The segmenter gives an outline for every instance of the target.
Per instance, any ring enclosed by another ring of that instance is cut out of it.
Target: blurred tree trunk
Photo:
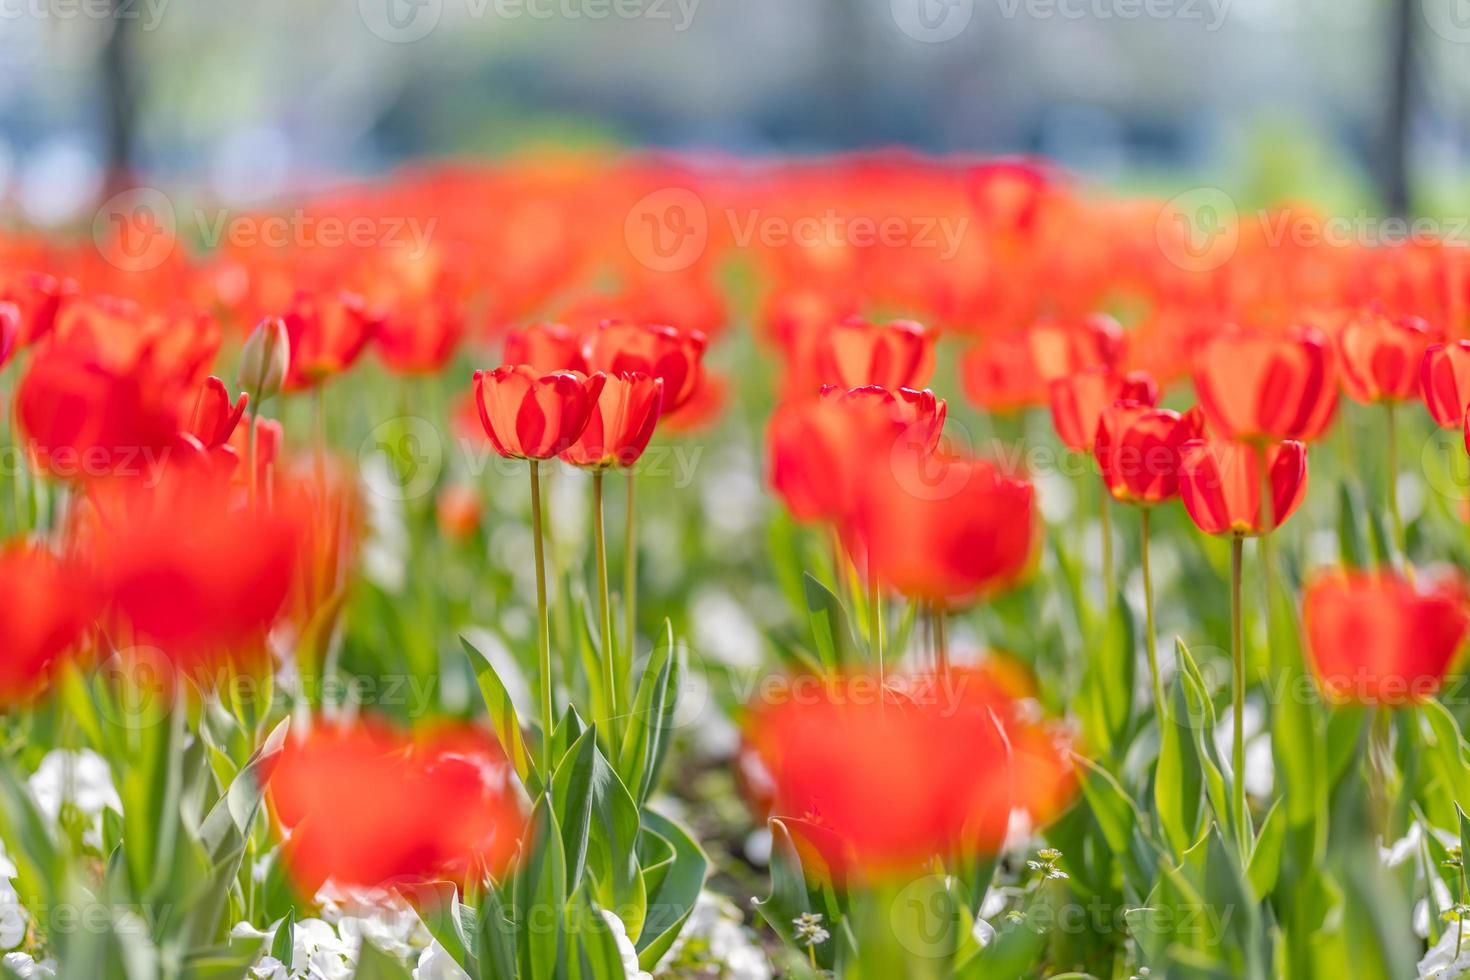
[[[1415,84],[1414,59],[1414,30],[1418,0],[1391,0],[1389,40],[1391,44],[1387,111],[1384,125],[1380,158],[1380,190],[1385,207],[1392,215],[1403,215],[1407,213],[1410,203],[1409,172],[1409,127],[1411,122],[1413,89]]]
[[[133,16],[125,16],[127,0],[111,0],[112,15],[109,19],[110,34],[102,50],[99,68],[105,114],[106,148],[104,194],[110,195],[128,187],[134,179],[137,93],[136,63],[133,50],[136,20]]]

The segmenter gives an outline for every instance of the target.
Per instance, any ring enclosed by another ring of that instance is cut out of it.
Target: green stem
[[[1405,566],[1408,566],[1407,546],[1405,530],[1401,514],[1397,488],[1398,463],[1397,431],[1395,406],[1392,401],[1384,402],[1387,419],[1387,440],[1386,444],[1387,464],[1387,496],[1396,547]]]
[[[1111,495],[1105,486],[1100,485],[1100,517],[1102,544],[1102,571],[1105,604],[1104,609],[1105,616],[1111,616],[1115,592],[1113,544],[1111,509]]]
[[[1155,701],[1155,710],[1160,725],[1164,724],[1163,714],[1165,707],[1163,691],[1157,657],[1154,612],[1153,592],[1151,579],[1149,546],[1150,512],[1149,508],[1142,508],[1141,513],[1141,570],[1144,588],[1146,623],[1146,649]]]
[[[1248,838],[1246,827],[1246,801],[1244,787],[1244,706],[1246,681],[1242,630],[1241,589],[1242,573],[1243,537],[1236,533],[1231,540],[1231,648],[1233,675],[1232,804],[1243,859],[1247,856]]]
[[[636,638],[637,582],[637,551],[635,491],[637,477],[631,468],[628,472],[626,506],[624,572],[625,637],[624,654],[630,664],[634,658]]]
[[[593,472],[594,506],[594,541],[599,592],[601,604],[601,639],[605,705],[613,745],[620,744],[617,729],[619,713],[615,652],[613,648],[612,628],[604,519],[604,473],[600,469]]]
[[[870,644],[874,655],[880,686],[884,685],[884,648],[882,630],[882,616],[879,583],[876,575],[870,568],[868,579],[868,612]]]
[[[550,631],[547,596],[539,467],[539,460],[531,459],[530,472],[538,618],[538,659],[541,695],[543,770],[543,784],[548,795],[553,773],[553,761],[552,739],[554,726],[552,681],[551,674]]]
[[[935,639],[935,647],[936,667],[939,673],[947,674],[949,667],[949,660],[947,638],[946,607],[941,603],[936,602],[933,608]]]

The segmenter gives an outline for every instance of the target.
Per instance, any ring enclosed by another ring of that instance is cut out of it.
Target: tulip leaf
[[[1247,876],[1253,892],[1258,900],[1265,900],[1275,889],[1280,872],[1286,828],[1286,821],[1279,799],[1268,812],[1259,829],[1248,861]]]
[[[621,747],[618,770],[638,805],[642,805],[653,792],[673,734],[683,657],[675,645],[671,622],[665,620],[664,643],[655,648],[642,673]]]
[[[567,907],[567,974],[568,980],[602,980],[623,976],[625,972],[617,942],[612,933],[612,926],[590,900],[585,886],[575,891]]]
[[[663,839],[673,851],[673,859],[656,889],[649,889],[647,914],[641,934],[635,942],[641,968],[650,972],[672,945],[692,911],[702,889],[708,868],[708,859],[688,831],[672,820],[652,810],[643,809],[643,831]]]
[[[1088,744],[1097,746],[1101,758],[1116,758],[1125,747],[1124,738],[1132,721],[1137,649],[1133,616],[1126,600],[1119,594],[1095,643],[1088,643],[1089,654],[1085,661],[1080,710]],[[1093,635],[1093,629],[1087,625],[1093,614],[1083,614],[1084,630]]]
[[[457,886],[450,882],[441,881],[401,886],[399,890],[429,933],[461,967],[468,969],[474,962],[471,946],[472,941],[464,926],[464,920],[460,913],[461,906]]]
[[[808,572],[803,574],[803,587],[816,650],[823,665],[828,671],[840,669],[851,660],[854,645],[847,613],[835,594]]]
[[[540,777],[526,747],[523,732],[516,710],[507,690],[487,658],[468,638],[461,636],[461,641],[476,677],[478,686],[488,711],[492,727],[503,750],[531,796],[539,795],[541,784]]]
[[[515,920],[517,925],[519,977],[523,980],[553,980],[558,971],[563,914],[567,896],[566,881],[566,863],[560,830],[554,813],[543,795],[533,809],[523,843],[514,883]]]
[[[516,964],[515,928],[506,916],[499,890],[492,886],[486,890],[479,912],[475,937],[475,952],[480,977],[485,978],[514,977]]]
[[[1175,675],[1166,694],[1166,704],[1158,706],[1156,717],[1160,740],[1160,750],[1154,774],[1154,800],[1160,826],[1165,840],[1176,854],[1183,854],[1195,842],[1202,808],[1204,776],[1193,742],[1186,748],[1185,737],[1190,730],[1191,714],[1187,700],[1183,670]]]
[[[396,960],[368,940],[364,940],[360,948],[356,969],[353,975],[354,980],[411,980],[412,974]]]
[[[1342,480],[1338,487],[1338,531],[1340,555],[1345,565],[1360,569],[1369,567],[1370,563],[1367,544],[1363,530],[1362,509],[1358,495],[1349,480]]]

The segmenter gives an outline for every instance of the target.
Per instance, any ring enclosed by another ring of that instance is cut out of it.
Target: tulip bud
[[[290,342],[284,321],[277,317],[270,317],[261,321],[247,340],[243,348],[237,380],[238,387],[254,396],[262,403],[279,392],[288,371],[290,362]]]

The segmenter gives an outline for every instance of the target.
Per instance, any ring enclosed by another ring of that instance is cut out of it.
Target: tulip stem
[[[1386,401],[1387,433],[1386,449],[1387,459],[1387,496],[1396,546],[1403,564],[1408,567],[1407,545],[1405,530],[1401,514],[1397,487],[1398,463],[1397,430],[1395,406],[1392,401]]]
[[[617,681],[613,643],[604,518],[604,473],[600,469],[593,472],[594,508],[594,531],[598,585],[601,604],[601,639],[605,705],[613,745],[619,745]]]
[[[882,615],[879,583],[876,575],[870,568],[868,578],[868,612],[870,643],[875,659],[880,688],[884,685],[884,649],[882,631]]]
[[[1111,508],[1111,495],[1103,485],[1100,494],[1101,570],[1103,579],[1105,604],[1104,615],[1110,617],[1115,595],[1113,542]]]
[[[624,655],[631,665],[634,656],[636,637],[637,582],[637,543],[635,518],[636,512],[635,499],[636,475],[631,467],[628,471],[625,528],[624,583],[625,640]]]
[[[1141,542],[1140,546],[1141,572],[1143,581],[1146,621],[1146,649],[1155,701],[1155,712],[1161,727],[1164,723],[1163,713],[1165,704],[1157,657],[1154,614],[1153,592],[1151,578],[1149,547],[1150,510],[1146,507],[1140,510],[1141,520]]]
[[[933,615],[935,639],[935,647],[936,669],[941,674],[947,674],[949,669],[949,662],[947,638],[946,607],[940,602],[936,602],[933,607]]]
[[[539,466],[539,460],[531,459],[529,463],[532,500],[532,515],[538,613],[538,660],[541,694],[541,711],[543,719],[542,747],[543,769],[543,786],[549,799],[553,772],[553,699],[551,673],[550,628],[548,611]]]
[[[1243,646],[1241,589],[1242,579],[1243,535],[1236,534],[1231,537],[1231,649],[1233,673],[1232,802],[1238,837],[1243,857],[1248,853],[1248,838],[1244,784],[1244,733],[1245,667]]]

